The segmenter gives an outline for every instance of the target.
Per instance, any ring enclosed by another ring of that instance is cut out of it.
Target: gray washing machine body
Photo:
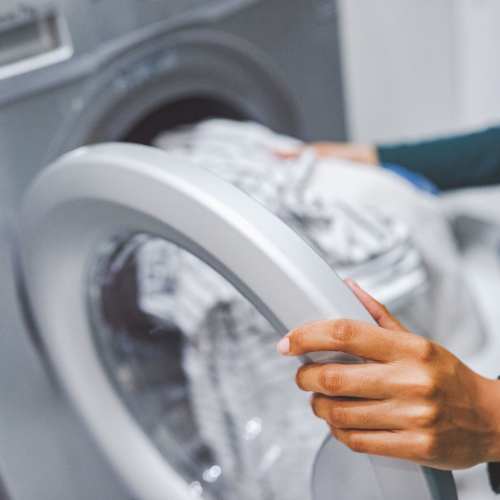
[[[64,157],[41,175],[27,195],[22,220],[22,269],[28,296],[43,344],[64,387],[110,462],[136,497],[145,500],[186,500],[193,497],[190,483],[172,468],[168,451],[162,455],[125,405],[100,358],[94,337],[88,302],[89,270],[99,245],[123,233],[148,233],[175,243],[200,258],[231,282],[281,334],[301,323],[322,318],[351,317],[373,321],[333,271],[304,240],[260,205],[232,186],[177,156],[139,145],[111,144],[84,148]],[[451,474],[422,468],[407,462],[358,455],[329,440],[320,451],[312,478],[310,499],[397,500],[404,498],[419,500],[452,500],[457,498]],[[288,482],[298,471],[287,471]],[[331,353],[331,360],[339,359],[339,353]]]
[[[9,0],[0,6],[0,129],[2,158],[17,192],[22,191],[34,173],[64,152],[90,142],[112,140],[148,141],[160,129],[215,115],[257,120],[277,130],[308,139],[343,138],[345,133],[336,3],[332,0],[215,0],[208,2],[185,0],[154,1],[150,0],[39,0],[25,1]]]
[[[62,153],[86,143],[117,139],[148,143],[159,130],[212,116],[257,120],[279,130],[309,139],[344,138],[344,120],[336,9],[334,0],[213,0],[207,3],[196,0],[2,0],[0,7],[0,195],[0,279],[2,290],[0,305],[0,390],[9,400],[0,409],[0,475],[4,477],[7,488],[15,500],[49,499],[129,498],[129,492],[115,476],[51,378],[35,335],[33,326],[16,273],[15,243],[17,210],[22,195],[37,173]]]

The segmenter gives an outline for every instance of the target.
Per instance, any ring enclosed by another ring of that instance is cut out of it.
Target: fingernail
[[[285,337],[281,339],[277,345],[277,349],[280,354],[285,355],[289,354],[290,350],[290,341],[288,337]]]

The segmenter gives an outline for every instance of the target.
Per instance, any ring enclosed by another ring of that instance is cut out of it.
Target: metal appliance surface
[[[137,497],[146,500],[174,499],[185,500],[193,497],[192,483],[172,468],[171,458],[175,449],[175,438],[171,440],[171,452],[160,453],[150,435],[137,424],[136,415],[124,404],[103,363],[95,343],[87,293],[89,267],[96,258],[96,247],[124,233],[148,233],[177,244],[204,261],[233,284],[281,334],[299,324],[321,318],[353,317],[372,322],[368,314],[334,272],[304,240],[260,205],[229,184],[178,156],[140,145],[109,144],[84,148],[62,158],[40,176],[28,194],[22,220],[22,268],[28,294],[40,334],[63,385],[117,471]],[[312,483],[312,499],[339,498],[365,499],[369,493],[373,499],[395,500],[404,497],[421,500],[451,500],[457,497],[451,473],[426,469],[404,461],[366,457],[339,447],[332,439],[319,455]],[[226,498],[224,488],[213,496],[204,496],[205,488],[197,481],[204,498]],[[286,482],[291,482],[298,471],[285,471]],[[175,435],[184,426],[179,422],[169,432]],[[358,472],[364,480],[345,483],[348,478],[358,477]],[[340,353],[330,353],[330,359],[342,360]],[[58,278],[55,282],[52,276],[57,268]],[[235,355],[252,356],[243,351]],[[293,451],[284,449],[283,456]]]
[[[8,402],[0,407],[0,470],[9,493],[16,500],[49,499],[131,498],[126,486],[117,478],[52,378],[17,282],[15,241],[17,212],[20,198],[37,173],[64,152],[87,143],[114,140],[149,143],[159,131],[212,116],[254,120],[306,139],[343,138],[345,132],[338,39],[336,2],[332,0],[167,0],[2,0],[0,7],[0,280],[2,295],[0,303],[0,389]]]
[[[79,0],[25,1],[10,0],[0,6],[0,128],[2,139],[2,158],[18,192],[24,188],[35,172],[64,152],[86,143],[107,140],[149,141],[162,129],[214,115],[254,119],[278,130],[307,139],[343,138],[345,131],[337,30],[336,2],[323,0],[213,0],[209,2],[178,0],[160,2],[149,0]],[[39,47],[41,54],[29,50],[32,45]]]

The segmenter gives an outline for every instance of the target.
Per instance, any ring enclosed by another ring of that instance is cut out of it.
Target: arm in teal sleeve
[[[425,176],[443,190],[465,187],[500,184],[500,126],[474,133],[420,142],[397,145],[383,145],[377,147],[380,162],[398,164]]]

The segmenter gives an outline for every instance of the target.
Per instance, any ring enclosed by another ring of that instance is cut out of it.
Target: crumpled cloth
[[[452,343],[467,330],[467,341],[454,345],[468,350],[480,328],[468,291],[461,276],[452,234],[436,200],[419,192],[403,180],[388,172],[335,160],[319,161],[308,149],[297,160],[281,160],[273,151],[302,145],[298,140],[278,135],[258,124],[211,120],[195,126],[161,135],[155,144],[185,161],[207,169],[246,192],[303,235],[341,275],[352,277],[418,331]],[[299,361],[278,357],[275,352],[276,332],[245,298],[214,271],[196,258],[164,241],[152,238],[140,248],[138,255],[141,308],[147,313],[177,325],[184,333],[183,365],[188,381],[192,407],[201,439],[210,449],[217,463],[203,472],[193,486],[195,493],[207,498],[254,500],[272,499],[303,500],[310,496],[310,475],[315,456],[326,433],[325,427],[311,416],[306,396],[294,387],[294,375]]]
[[[167,133],[157,140],[156,145],[173,153],[178,153],[186,159],[231,183],[258,201],[306,238],[341,276],[354,278],[380,300],[388,304],[399,303],[402,299],[419,293],[426,287],[427,277],[426,267],[409,233],[408,227],[397,218],[391,217],[368,199],[361,204],[339,199],[335,195],[336,188],[334,175],[329,183],[331,195],[322,197],[313,186],[320,164],[311,151],[306,151],[298,160],[285,161],[275,156],[274,151],[299,146],[298,141],[274,133],[261,125],[220,120],[212,120],[180,131]],[[176,263],[178,270],[178,292],[175,306],[176,320],[185,331],[193,330],[208,310],[219,302],[229,300],[236,293],[230,285],[197,260],[183,253]]]
[[[298,140],[278,135],[258,124],[211,120],[195,126],[159,136],[157,146],[212,172],[243,190],[301,233],[342,276],[351,276],[377,298],[384,302],[417,332],[430,335],[460,353],[473,349],[481,337],[481,326],[469,291],[461,272],[459,255],[452,232],[436,198],[425,195],[394,174],[333,159],[318,161],[308,149],[297,160],[281,160],[273,151],[302,145]],[[311,418],[306,396],[295,389],[293,382],[297,361],[278,357],[275,352],[276,333],[258,312],[225,280],[198,259],[161,240],[153,238],[140,249],[141,304],[144,311],[176,324],[184,332],[183,364],[189,384],[193,411],[201,438],[210,448],[217,463],[201,475],[194,491],[207,498],[254,500],[277,499],[302,500],[310,496],[309,481],[314,458],[325,433],[321,423]]]
[[[191,484],[193,496],[214,500],[304,500],[310,498],[310,478],[315,456],[327,432],[323,423],[311,416],[307,395],[295,388],[294,375],[300,361],[276,355],[277,333],[255,309],[231,285],[203,263],[165,241],[150,235],[138,234],[125,242],[117,240],[118,249],[108,242],[103,252],[112,250],[110,266],[101,270],[117,275],[107,280],[114,314],[103,316],[103,340],[105,358],[130,410],[172,467]],[[261,125],[214,120],[160,136],[157,142],[178,161],[198,165],[236,185],[300,232],[342,276],[351,276],[388,306],[416,332],[429,334],[461,356],[476,351],[483,334],[462,265],[464,261],[457,247],[442,199],[424,194],[400,177],[384,170],[333,159],[318,161],[309,150],[295,160],[279,160],[272,151],[303,145],[297,140],[277,135]],[[146,313],[136,325],[126,313]],[[496,206],[494,195],[488,213]],[[122,286],[127,291],[122,302]],[[102,287],[101,275],[96,285]]]

